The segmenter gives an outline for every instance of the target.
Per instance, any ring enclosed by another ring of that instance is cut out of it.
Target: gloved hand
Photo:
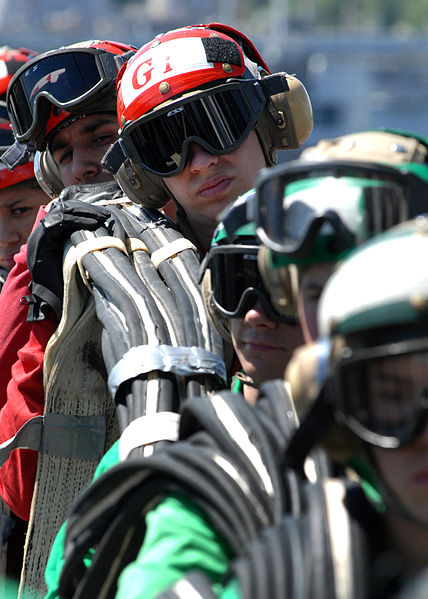
[[[57,202],[39,224],[27,240],[27,262],[33,281],[31,285],[31,291],[33,296],[53,308],[60,319],[62,310],[63,288],[63,275],[62,271],[63,251],[65,243],[73,232],[80,230],[93,231],[104,225],[111,214],[107,208],[71,198],[70,200]],[[34,320],[43,319],[39,309],[39,314],[28,319]]]

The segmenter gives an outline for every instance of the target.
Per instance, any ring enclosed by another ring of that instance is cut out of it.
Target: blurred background
[[[320,139],[374,127],[396,128],[428,136],[428,0],[132,0],[0,0],[0,43],[14,47],[24,46],[40,52],[87,39],[109,39],[142,45],[157,34],[182,25],[220,21],[238,28],[251,38],[273,71],[284,70],[298,76],[308,89],[314,109],[314,130],[306,145],[312,145]],[[287,159],[295,157],[286,151]]]

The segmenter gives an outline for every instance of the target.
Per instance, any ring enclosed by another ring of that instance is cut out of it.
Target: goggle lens
[[[292,257],[304,257],[323,226],[326,234],[332,234],[331,223],[340,223],[341,228],[348,233],[344,249],[348,246],[350,237],[354,246],[416,214],[420,209],[420,202],[414,193],[412,180],[399,170],[368,163],[355,163],[332,161],[328,163],[290,164],[263,175],[257,184],[257,191],[254,202],[254,216],[259,240],[273,251]]]
[[[232,151],[241,144],[255,125],[266,102],[265,98],[257,90],[257,83],[252,81],[228,83],[170,104],[164,108],[139,119],[124,129],[121,136],[124,145],[131,158],[144,169],[164,177],[178,174],[185,167],[190,151],[189,146],[191,142],[197,142],[210,152],[217,155]]]
[[[392,448],[406,445],[414,439],[425,420],[428,408],[428,350],[381,357],[368,356],[362,361],[341,366],[338,375],[341,410],[347,423],[359,436],[375,445]]]
[[[215,305],[222,314],[228,318],[243,318],[248,310],[260,300],[266,313],[272,320],[296,325],[296,319],[282,316],[276,312],[271,303],[258,269],[257,260],[258,249],[253,247],[249,248],[233,246],[225,252],[225,247],[212,248],[209,255],[208,266],[211,276],[211,288]]]
[[[111,73],[107,73],[101,63],[97,58],[101,52],[95,49],[86,49],[82,51],[69,51],[35,59],[21,69],[13,79],[9,87],[7,99],[8,107],[18,139],[22,140],[34,126],[37,120],[38,98],[44,96],[53,104],[61,108],[70,108],[78,105],[87,100],[98,86],[104,82],[115,80]]]

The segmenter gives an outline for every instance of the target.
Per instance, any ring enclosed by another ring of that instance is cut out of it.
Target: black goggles
[[[425,424],[428,413],[428,339],[424,338],[406,342],[396,343],[374,348],[358,350],[354,352],[349,351],[345,358],[340,358],[334,366],[333,391],[338,417],[359,437],[370,444],[384,448],[399,448],[407,445],[415,439]]]
[[[292,257],[304,257],[310,249],[321,228],[326,221],[343,230],[346,247],[356,245],[391,227],[428,210],[428,184],[412,174],[390,167],[370,163],[342,161],[338,160],[314,163],[292,162],[278,168],[265,171],[256,182],[256,192],[252,209],[258,237],[263,244],[275,252]],[[312,204],[306,200],[312,194]],[[337,182],[335,190],[331,182]]]
[[[201,269],[210,269],[212,298],[216,307],[221,314],[228,318],[243,318],[247,312],[260,300],[264,310],[271,320],[288,324],[297,325],[297,318],[282,316],[273,307],[259,272],[257,261],[258,246],[220,246],[211,248]]]
[[[76,48],[56,51],[55,54],[36,57],[19,69],[10,82],[7,94],[7,104],[10,117],[16,137],[20,141],[32,141],[39,130],[44,133],[52,104],[61,109],[68,111],[82,110],[99,99],[99,94],[114,87],[120,63],[115,59],[116,55],[101,49],[91,48]]]
[[[142,168],[162,177],[174,176],[183,170],[190,155],[192,142],[197,142],[212,154],[219,155],[231,152],[241,144],[255,126],[267,101],[261,82],[254,80],[233,80],[226,83],[172,102],[163,108],[154,111],[125,126],[120,135],[121,146],[132,160]]]

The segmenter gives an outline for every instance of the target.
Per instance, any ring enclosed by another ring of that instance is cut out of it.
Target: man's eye
[[[98,134],[94,141],[96,143],[102,144],[113,143],[115,140],[117,136],[110,133],[108,133]]]
[[[20,208],[15,208],[12,210],[12,214],[15,216],[21,216],[31,211],[31,208],[29,207],[18,207]]]
[[[54,158],[58,165],[59,164],[63,164],[70,160],[72,156],[72,152],[70,149],[59,154],[55,157]]]

